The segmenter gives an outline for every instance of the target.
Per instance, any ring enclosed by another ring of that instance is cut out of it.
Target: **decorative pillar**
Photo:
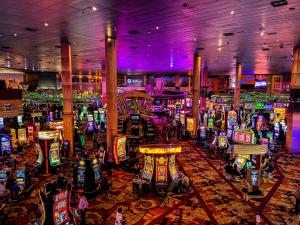
[[[206,99],[208,97],[201,92],[203,91],[205,87],[206,89],[206,93],[204,94],[207,94],[207,88],[208,70],[207,66],[203,65],[202,71],[201,74],[201,80],[200,85],[201,89],[200,106],[201,109],[205,109],[206,107]]]
[[[61,56],[62,82],[63,104],[63,118],[64,136],[64,140],[68,140],[70,144],[70,148],[68,157],[71,158],[73,157],[73,150],[74,132],[73,128],[74,124],[73,111],[73,104],[72,100],[73,96],[72,89],[72,72],[71,51],[71,47],[69,43],[65,42],[61,43]]]
[[[180,75],[178,74],[176,74],[175,81],[175,90],[178,90],[179,92],[180,88]]]
[[[240,101],[240,87],[241,79],[242,67],[241,63],[237,63],[236,68],[236,77],[234,93],[234,108],[236,111],[239,107]]]
[[[148,86],[147,85],[147,75],[144,75],[144,87]]]
[[[118,123],[117,100],[117,75],[116,52],[116,41],[115,37],[105,37],[105,60],[106,66],[105,64],[106,78],[106,98],[108,99],[107,104],[107,152],[109,157],[109,161],[113,162],[113,143],[114,137],[118,135]]]
[[[199,112],[199,108],[200,90],[200,82],[201,64],[201,56],[199,51],[195,53],[194,58],[193,78],[193,88],[192,92],[193,96],[192,107],[192,115],[198,122]]]
[[[288,109],[287,118],[287,127],[288,125],[286,140],[286,146],[288,151],[292,153],[300,153],[299,142],[300,144],[300,46],[298,46],[294,48],[293,55],[293,59],[291,72],[290,95],[289,105]]]

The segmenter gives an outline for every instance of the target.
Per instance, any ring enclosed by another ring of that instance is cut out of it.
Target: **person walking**
[[[87,198],[83,195],[85,194],[79,194],[79,202],[77,210],[80,212],[80,225],[86,225],[86,211],[88,207],[88,203]]]
[[[242,185],[242,192],[243,200],[247,202],[248,200],[248,193],[250,186],[249,182],[245,179],[244,178]]]
[[[126,221],[122,214],[122,209],[121,207],[119,208],[118,209],[116,213],[116,216],[115,225],[121,225],[125,224]]]

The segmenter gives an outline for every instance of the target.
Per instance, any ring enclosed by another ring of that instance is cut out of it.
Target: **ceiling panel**
[[[60,40],[67,37],[72,45],[73,64],[74,69],[87,70],[96,70],[105,64],[104,40],[107,24],[111,24],[117,35],[117,50],[118,70],[123,72],[130,71],[184,71],[191,70],[193,65],[193,54],[197,48],[203,48],[203,58],[210,73],[230,73],[235,70],[236,56],[243,64],[243,72],[266,73],[290,72],[292,48],[298,43],[300,35],[300,0],[288,0],[289,5],[276,8],[272,7],[269,0],[151,0],[36,0],[27,1],[21,0],[0,0],[1,11],[0,18],[0,66],[8,66],[20,69],[24,68],[47,71],[60,71]],[[25,31],[26,27],[38,28],[36,32]],[[140,33],[133,35],[127,32],[135,29]],[[234,33],[234,36],[224,36],[223,33]],[[97,6],[97,11],[93,11],[92,6]],[[43,26],[46,21],[50,26]],[[268,48],[268,52],[261,50]]]

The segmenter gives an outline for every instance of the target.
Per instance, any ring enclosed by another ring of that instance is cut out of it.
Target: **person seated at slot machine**
[[[10,189],[11,193],[11,199],[13,200],[17,200],[19,196],[19,192],[21,189],[16,180],[15,178],[13,181],[13,184]]]

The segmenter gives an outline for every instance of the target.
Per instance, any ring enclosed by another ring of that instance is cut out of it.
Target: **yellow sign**
[[[263,144],[262,145],[254,144],[236,144],[238,145],[234,145],[234,153],[240,155],[263,155],[267,153],[267,146]]]
[[[164,145],[154,144],[152,145],[143,145],[139,146],[139,149],[140,153],[145,154],[174,154],[181,153],[181,146],[177,145]]]
[[[54,139],[59,137],[60,131],[58,130],[55,130],[51,131],[39,131],[38,135],[39,139],[44,140],[49,140]]]
[[[197,134],[196,133],[196,122],[195,118],[191,117],[187,117],[186,120],[186,130],[192,134],[193,135]]]

